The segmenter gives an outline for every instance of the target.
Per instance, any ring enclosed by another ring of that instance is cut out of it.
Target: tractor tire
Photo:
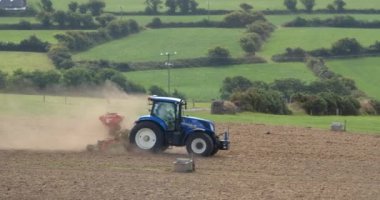
[[[202,156],[206,157],[211,156],[215,148],[214,142],[210,136],[203,132],[198,132],[189,136],[189,137],[186,142],[186,147],[187,151],[189,154],[193,154],[198,156]]]
[[[215,145],[214,149],[213,150],[210,155],[211,156],[215,155],[219,150],[219,148]]]
[[[130,146],[146,151],[150,151],[156,153],[162,151],[162,149],[164,145],[164,136],[163,132],[160,127],[155,124],[151,122],[143,122],[139,123],[131,130],[129,138]]]

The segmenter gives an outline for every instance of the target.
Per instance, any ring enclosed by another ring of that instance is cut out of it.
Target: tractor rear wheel
[[[190,155],[190,153],[197,155],[202,156],[208,157],[206,156],[211,156],[214,150],[215,146],[213,141],[210,136],[205,133],[201,132],[196,132],[198,133],[195,133],[190,136],[189,137],[186,142],[186,147],[187,151]]]
[[[136,125],[133,128],[130,133],[129,140],[130,141],[130,145],[135,146],[140,149],[153,152],[157,152],[161,151],[164,144],[164,136],[162,130],[155,124],[151,122],[141,122]]]

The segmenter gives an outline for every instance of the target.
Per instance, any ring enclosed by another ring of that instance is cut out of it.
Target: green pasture
[[[26,71],[31,71],[39,69],[40,70],[46,70],[53,69],[54,67],[52,62],[47,56],[45,53],[20,52],[14,52],[0,51],[0,70],[6,72],[10,73],[17,69],[22,69]]]
[[[238,75],[246,77],[252,80],[271,82],[276,79],[295,78],[305,81],[311,81],[315,79],[312,73],[307,69],[303,63],[284,63],[278,64],[273,63],[269,64],[233,65],[235,66],[221,67],[189,68],[183,69],[171,69],[171,87],[176,89],[186,94],[188,98],[200,101],[208,101],[219,98],[219,90],[222,84],[222,81],[227,77],[238,76]],[[168,74],[167,70],[148,70],[150,71],[125,72],[126,78],[142,85],[147,88],[153,85],[157,85],[167,90],[167,80]]]
[[[353,79],[356,83],[359,89],[365,92],[369,96],[380,100],[380,57],[370,57],[368,58],[347,59],[341,60],[332,60],[327,62],[328,67],[333,71],[342,75],[345,77]]]
[[[380,116],[319,116],[297,115],[275,115],[256,113],[239,113],[235,115],[212,115],[205,111],[198,111],[196,112],[189,112],[189,114],[195,116],[212,120],[216,122],[239,123],[253,123],[258,124],[279,125],[290,126],[307,127],[323,129],[329,129],[332,122],[347,122],[347,131],[350,132],[363,133],[380,134]]]
[[[300,47],[306,50],[311,50],[324,47],[329,49],[333,43],[338,40],[347,37],[352,38],[356,38],[362,45],[367,46],[374,43],[376,40],[380,40],[380,29],[364,29],[342,28],[324,28],[320,27],[318,28],[279,28],[273,33],[271,38],[264,45],[259,54],[269,58],[273,55],[285,52],[285,49],[289,47],[293,48]]]
[[[202,57],[206,57],[209,49],[218,46],[227,47],[233,57],[243,56],[245,54],[239,45],[239,40],[245,30],[241,29],[226,29],[204,28],[186,28],[176,29],[148,29],[138,34],[132,35],[122,39],[112,41],[95,47],[85,52],[78,53],[74,57],[75,60],[92,60],[105,59],[119,62],[134,61],[163,61],[167,58],[159,55],[162,52],[178,52],[173,59],[193,58]]]

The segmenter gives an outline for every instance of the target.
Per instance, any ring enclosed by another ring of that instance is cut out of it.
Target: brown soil
[[[136,153],[125,153],[113,154],[78,152],[56,152],[16,150],[0,150],[0,199],[380,199],[380,136],[340,133],[300,128],[253,125],[229,124],[232,144],[230,151],[222,151],[212,158],[196,158],[196,172],[183,174],[173,172],[173,161],[178,157],[186,157],[185,150],[176,148],[168,152],[156,155]],[[221,130],[227,128],[227,124],[218,124]]]

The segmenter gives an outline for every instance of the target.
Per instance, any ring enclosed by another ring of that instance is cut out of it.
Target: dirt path
[[[334,133],[323,131],[299,128],[266,126],[262,125],[250,125],[230,124],[232,148],[229,152],[221,152],[212,158],[200,158],[196,160],[197,172],[190,174],[181,174],[172,172],[173,162],[176,157],[184,157],[182,148],[158,155],[142,154],[92,154],[84,152],[41,152],[0,150],[0,199],[380,199],[380,136],[340,133]],[[218,124],[221,129],[226,128],[228,124]]]

